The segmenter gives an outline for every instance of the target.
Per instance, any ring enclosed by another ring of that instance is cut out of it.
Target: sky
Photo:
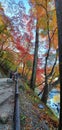
[[[28,0],[22,0],[24,4],[24,5],[26,8],[26,12],[28,13],[30,6],[29,8]],[[15,0],[17,2],[21,0]]]
[[[7,15],[9,15],[9,17],[14,13],[10,11],[12,10],[9,8],[9,6],[10,4],[12,9],[12,6],[11,1],[15,2],[14,1],[17,3],[21,1],[22,1],[24,6],[25,6],[27,15],[30,7],[28,3],[28,0],[0,0],[1,3],[3,4],[6,16]]]

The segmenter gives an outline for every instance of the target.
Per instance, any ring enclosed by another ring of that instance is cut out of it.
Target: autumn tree
[[[8,18],[9,17],[5,15],[4,11],[2,6],[0,6],[0,66],[5,70],[8,72],[8,70],[13,66],[11,65],[15,65],[15,60],[14,55],[16,58],[15,53],[13,49],[15,46],[13,36],[12,37],[11,31],[12,29],[10,28],[13,28],[11,24],[11,20]]]
[[[52,12],[49,8],[49,1],[47,0],[45,2],[45,6],[42,7],[45,9],[46,19],[46,23],[47,37],[49,46],[48,49],[45,59],[45,65],[44,69],[45,73],[45,84],[43,93],[42,97],[42,101],[46,104],[48,97],[49,88],[50,84],[48,80],[48,74],[49,76],[51,74],[52,76],[53,71],[52,70],[54,69],[55,63],[54,64],[51,71],[50,70],[49,75],[47,72],[47,66],[50,53],[51,46],[52,40],[52,38],[50,38],[54,35],[52,34],[51,36],[51,30],[50,32],[51,28],[50,18],[49,9],[51,13]],[[57,55],[56,57],[56,61],[55,62],[57,61]],[[50,4],[51,4],[51,3],[50,2]],[[41,4],[41,6],[42,6],[42,5]]]
[[[37,20],[36,26],[36,30],[35,43],[35,47],[34,54],[33,67],[32,71],[31,82],[30,87],[34,90],[35,87],[36,77],[37,64],[38,60],[38,46],[39,42],[38,44],[39,40],[39,33],[38,22]]]
[[[31,78],[30,87],[34,90],[35,89],[36,79],[37,66],[38,62],[38,54],[39,40],[39,30],[38,21],[39,23],[38,18],[39,20],[37,13],[40,13],[35,11],[36,10],[33,3],[31,2],[33,1],[29,1],[30,4],[32,9],[30,10],[30,14],[33,20],[34,19],[33,23],[34,27],[34,29],[32,29],[36,31],[33,31],[33,32],[33,36],[35,34],[33,41],[34,41],[34,53],[33,58],[34,56],[33,60],[32,73]]]
[[[9,36],[9,32],[7,28],[9,24],[9,21],[7,17],[5,17],[4,11],[2,7],[0,7],[0,55],[1,55],[6,42]]]
[[[30,2],[32,3],[33,7],[33,10],[32,8],[34,18],[37,18],[38,16],[38,26],[41,33],[40,33],[42,37],[42,34],[43,32],[46,38],[46,42],[45,40],[46,44],[48,44],[48,49],[45,56],[45,65],[44,69],[45,73],[45,83],[44,92],[42,98],[43,102],[46,103],[48,96],[48,75],[49,75],[47,72],[48,68],[47,70],[48,61],[50,53],[51,45],[52,37],[54,36],[56,29],[53,28],[52,24],[53,23],[49,20],[52,19],[53,15],[53,12],[51,6],[48,5],[51,4],[51,1],[49,4],[49,1],[47,0],[48,1],[43,0],[45,1],[40,0],[42,1],[32,0],[34,1],[30,0]],[[31,81],[34,82],[32,81],[36,82],[35,81],[32,77]],[[36,85],[32,86],[34,85],[32,83],[31,87],[33,87]],[[51,73],[53,69],[55,67],[53,67],[51,71],[51,72],[48,72]],[[32,71],[33,76],[34,75],[34,71]],[[39,37],[38,39],[38,45],[39,43]],[[35,62],[33,60],[33,66]],[[38,58],[38,53],[36,54],[37,56]],[[35,54],[34,52],[34,56],[35,58]],[[35,72],[37,69],[36,67]],[[37,61],[36,64],[38,64]],[[35,77],[36,79],[36,74]],[[51,15],[52,13],[52,17]]]

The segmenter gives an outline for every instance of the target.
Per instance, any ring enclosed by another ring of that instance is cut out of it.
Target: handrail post
[[[14,130],[21,130],[20,125],[20,119],[19,106],[19,96],[18,85],[18,81],[19,80],[15,79],[15,100],[14,113]]]

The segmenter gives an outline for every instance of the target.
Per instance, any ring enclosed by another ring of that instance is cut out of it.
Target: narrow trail
[[[24,86],[22,82],[22,85],[19,87],[20,91],[19,90],[20,94],[20,112],[21,126],[21,130],[58,130],[57,127],[58,129],[58,124],[57,126],[55,121],[54,123],[53,120],[49,118],[47,113],[45,112],[47,112],[46,108],[43,109],[45,110],[43,110],[38,107],[39,103],[41,104],[42,103],[37,101],[39,100],[35,98],[37,97],[33,94],[34,93],[30,91],[32,90],[28,89],[26,90],[25,86]]]
[[[0,78],[0,130],[13,130],[13,119],[14,105],[14,90],[15,92],[14,83],[12,82],[13,81],[7,78]]]
[[[44,121],[41,120],[39,114],[40,114],[40,110],[39,112],[38,110],[29,100],[26,96],[26,93],[21,90],[21,95],[20,93],[21,100],[20,98],[21,102],[20,100],[21,111],[21,115],[22,117],[21,121],[22,125],[21,123],[22,127],[22,130],[49,130],[48,124],[47,126],[45,122],[47,121],[43,120]],[[24,122],[23,120],[24,117]]]

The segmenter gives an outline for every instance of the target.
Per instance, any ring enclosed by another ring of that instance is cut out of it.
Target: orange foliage
[[[36,83],[38,84],[43,82],[44,80],[44,69],[39,69],[38,67],[36,77]]]
[[[53,38],[53,45],[56,50],[58,47],[58,34],[55,34]]]

